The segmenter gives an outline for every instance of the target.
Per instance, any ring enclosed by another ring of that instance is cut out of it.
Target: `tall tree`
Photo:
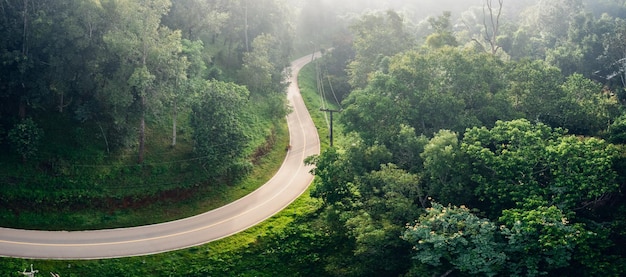
[[[267,93],[279,91],[281,90],[273,86],[276,85],[276,81],[280,82],[283,78],[281,66],[275,63],[274,56],[277,45],[276,38],[270,34],[262,34],[255,38],[251,46],[252,51],[243,53],[243,66],[240,72],[242,83],[246,84],[250,91],[257,93]]]
[[[170,10],[163,19],[163,23],[170,28],[176,30],[180,30],[185,38],[192,40],[205,40],[209,41],[215,37],[221,34],[224,24],[231,14],[220,1],[212,0],[207,1],[195,0],[177,0],[172,2],[172,6]]]
[[[223,35],[224,42],[226,46],[226,51],[225,55],[221,55],[224,60],[226,65],[232,69],[238,69],[240,64],[243,53],[253,51],[253,42],[256,37],[265,34],[273,36],[276,41],[273,48],[276,53],[280,53],[280,61],[272,60],[276,67],[281,69],[289,64],[289,59],[292,49],[292,30],[290,18],[287,7],[283,1],[267,0],[243,0],[229,1],[221,0],[221,5],[225,7],[229,14],[228,18],[224,24]]]
[[[563,83],[563,77],[560,71],[557,67],[551,66],[545,62],[538,60],[533,61],[529,60],[526,60],[515,63],[508,64],[512,67],[507,73],[509,80],[509,93],[513,107],[516,111],[521,112],[524,116],[530,120],[538,122],[544,122],[556,127],[554,122],[559,112],[557,102],[563,95],[560,85]]]
[[[607,130],[612,121],[619,113],[620,105],[616,97],[609,92],[603,90],[602,85],[584,77],[580,74],[574,74],[566,78],[565,83],[561,86],[564,93],[563,97],[557,102],[561,110],[557,116],[558,126],[568,129],[570,133],[592,136],[597,135]]]
[[[247,163],[241,159],[246,154],[245,150],[249,141],[244,132],[245,125],[241,122],[245,112],[243,111],[247,104],[249,93],[245,87],[231,83],[227,83],[219,81],[203,81],[197,83],[194,89],[197,93],[192,104],[191,125],[193,129],[193,137],[195,144],[195,152],[202,157],[206,172],[212,177],[230,177],[243,176],[248,167]]]
[[[422,173],[424,186],[428,196],[436,201],[456,204],[454,205],[468,204],[472,202],[473,194],[472,188],[468,181],[470,176],[468,176],[468,161],[466,155],[461,151],[458,136],[456,133],[446,130],[439,130],[424,148],[420,155],[422,157],[424,166]]]
[[[348,74],[353,88],[364,88],[374,72],[380,70],[384,65],[383,61],[385,57],[389,57],[409,49],[415,44],[415,40],[411,39],[411,35],[407,32],[404,20],[401,15],[393,11],[389,11],[385,14],[369,14],[362,17],[350,27],[354,38],[353,46],[355,50],[355,58],[348,66]]]
[[[450,46],[454,47],[458,46],[458,42],[453,32],[452,27],[452,23],[451,19],[452,13],[449,11],[445,11],[443,14],[437,17],[431,17],[427,20],[434,32],[426,38],[426,45],[433,48],[440,48],[446,46]]]
[[[626,20],[619,18],[615,19],[609,18],[603,18],[603,20],[609,20],[608,25],[612,27],[610,32],[605,34],[603,38],[604,53],[599,58],[604,68],[599,73],[603,75],[604,79],[613,85],[622,88],[626,88],[626,44],[624,42],[626,38]],[[625,97],[622,89],[618,91],[620,98],[624,99]]]
[[[390,145],[385,142],[404,124],[414,128],[416,133],[430,136],[442,128],[462,132],[465,128],[477,125],[492,125],[497,119],[513,117],[511,106],[503,93],[506,84],[503,72],[504,64],[491,55],[485,54],[478,54],[451,48],[443,48],[424,53],[416,51],[409,51],[390,58],[387,74],[379,73],[373,75],[370,83],[365,89],[353,91],[343,103],[346,107],[342,117],[347,131],[358,130],[365,140],[376,141]],[[397,111],[389,114],[390,109]]]
[[[104,35],[104,41],[112,53],[118,57],[118,63],[114,71],[115,80],[110,80],[107,84],[113,84],[126,93],[122,97],[127,100],[121,103],[128,108],[133,102],[137,106],[139,121],[138,134],[138,162],[142,163],[144,159],[146,135],[146,114],[151,106],[161,101],[167,82],[175,81],[181,73],[185,68],[179,55],[182,49],[180,32],[171,30],[161,25],[161,17],[168,12],[170,5],[169,0],[163,0],[151,1],[145,0],[143,1],[114,1],[113,10],[116,25]]]
[[[501,26],[500,18],[502,14],[503,0],[498,0],[498,6],[494,8],[493,0],[486,0],[483,6],[483,22],[484,32],[483,39],[488,43],[490,47],[489,49],[491,54],[495,55],[501,47],[498,44],[498,38]],[[482,45],[482,43],[477,40],[474,40],[478,43]],[[487,48],[483,46],[484,50]]]
[[[541,45],[542,58],[544,57],[546,49],[553,48],[559,39],[566,38],[571,20],[583,10],[583,5],[582,0],[560,0],[554,1],[540,0],[532,7],[525,11],[525,15],[522,27],[531,32],[533,37],[539,41]]]
[[[47,98],[51,94],[46,75],[49,71],[49,58],[45,51],[53,51],[53,46],[47,42],[48,34],[52,32],[52,27],[53,16],[50,12],[55,3],[26,0],[20,1],[4,1],[1,5],[0,36],[4,38],[0,42],[1,59],[0,68],[0,83],[3,100],[1,105],[6,113],[17,116],[22,120],[26,119],[29,109],[36,110],[44,108]]]

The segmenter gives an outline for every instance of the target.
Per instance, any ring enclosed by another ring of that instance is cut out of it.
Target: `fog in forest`
[[[468,24],[477,24],[482,25],[486,15],[489,13],[488,4],[493,8],[494,15],[500,12],[499,19],[503,25],[518,25],[530,21],[541,21],[542,15],[550,14],[562,7],[567,7],[581,6],[587,12],[597,17],[605,13],[614,17],[620,17],[624,15],[623,0],[578,0],[574,1],[564,0],[555,1],[541,0],[443,0],[352,0],[344,1],[322,0],[288,0],[297,13],[296,26],[299,35],[323,41],[346,28],[353,22],[365,14],[374,14],[392,10],[402,16],[408,26],[412,26],[417,36],[426,35],[429,27],[428,18],[440,16],[445,12],[450,12],[453,25],[455,31],[463,31],[468,29]],[[539,22],[546,25],[551,22]]]

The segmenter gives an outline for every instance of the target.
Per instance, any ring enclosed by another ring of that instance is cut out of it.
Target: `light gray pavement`
[[[261,222],[282,210],[302,194],[313,180],[313,176],[309,172],[312,167],[304,165],[303,160],[310,155],[319,154],[320,148],[318,133],[300,95],[297,82],[297,76],[300,69],[313,59],[309,55],[293,62],[291,83],[288,89],[288,99],[293,111],[287,116],[291,146],[281,167],[274,177],[257,190],[238,200],[224,206],[199,215],[179,220],[158,224],[137,227],[87,231],[41,231],[0,228],[0,256],[43,259],[95,259],[145,255],[186,248],[199,245],[235,234]]]

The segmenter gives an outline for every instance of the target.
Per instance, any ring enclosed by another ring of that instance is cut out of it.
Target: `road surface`
[[[290,136],[290,148],[282,165],[274,177],[257,190],[238,200],[224,206],[199,215],[179,220],[158,224],[137,227],[87,231],[41,231],[0,228],[0,256],[42,259],[96,259],[146,255],[186,248],[199,245],[235,234],[261,222],[282,210],[302,194],[313,180],[313,176],[309,172],[312,167],[304,165],[303,160],[310,155],[319,154],[320,146],[317,131],[300,95],[297,82],[297,76],[300,69],[313,59],[309,55],[293,62],[291,78],[287,96],[293,111],[287,117]]]

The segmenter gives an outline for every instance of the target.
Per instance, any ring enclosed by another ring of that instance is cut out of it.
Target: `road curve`
[[[297,77],[299,70],[314,58],[310,55],[294,61],[291,66],[292,71],[287,96],[293,111],[287,116],[290,138],[290,148],[283,163],[275,176],[260,188],[240,199],[224,206],[196,216],[164,223],[137,227],[86,231],[41,231],[0,228],[0,256],[41,259],[99,259],[146,255],[170,251],[199,245],[235,234],[261,222],[282,210],[302,194],[313,180],[313,176],[308,172],[312,167],[304,165],[303,160],[310,155],[319,154],[320,148],[318,133],[304,104],[298,88]]]

